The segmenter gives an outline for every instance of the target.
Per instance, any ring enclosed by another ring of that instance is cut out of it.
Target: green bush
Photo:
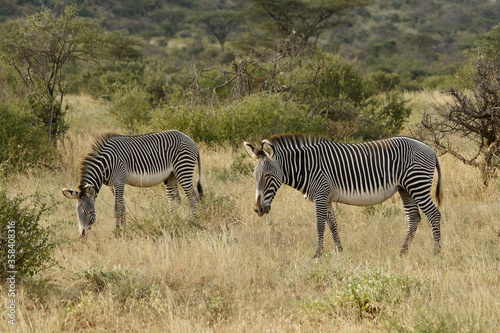
[[[266,57],[248,57],[241,60],[235,68],[224,71],[218,67],[198,72],[193,86],[205,88],[191,91],[199,101],[208,105],[204,110],[199,108],[190,111],[189,115],[182,111],[182,115],[166,112],[169,124],[182,126],[177,128],[183,128],[204,141],[230,141],[244,139],[256,139],[276,134],[291,132],[300,132],[308,134],[322,134],[336,140],[360,140],[375,139],[396,134],[401,130],[410,112],[407,103],[395,89],[400,79],[398,75],[379,72],[369,76],[364,75],[357,63],[345,59],[338,55],[318,51],[301,57],[287,56],[278,59]],[[229,73],[237,69],[234,79]],[[223,105],[215,109],[213,105]],[[179,117],[183,117],[181,121],[175,121]]]
[[[272,135],[284,133],[297,132],[311,134],[325,134],[326,128],[326,123],[323,116],[308,117],[308,112],[292,102],[283,100],[279,95],[261,95],[255,94],[245,97],[237,102],[229,103],[219,108],[215,108],[199,106],[182,108],[178,105],[170,105],[156,112],[153,123],[156,130],[177,129],[187,134],[195,140],[210,143],[228,142],[238,144],[247,141],[255,140],[259,141]]]
[[[367,82],[375,92],[384,92],[393,90],[400,84],[400,79],[398,75],[394,73],[388,73],[381,71],[376,72],[372,73],[367,76]]]
[[[411,112],[411,108],[407,105],[408,101],[404,99],[402,95],[396,92],[387,92],[384,97],[375,97],[371,99],[371,104],[365,108],[361,110],[357,123],[357,131],[356,135],[364,140],[372,140],[397,135],[403,128]]]
[[[334,126],[337,132],[344,127],[350,130],[346,133],[353,137],[360,140],[377,139],[398,134],[402,129],[411,112],[410,108],[400,92],[394,90],[394,84],[399,83],[399,77],[394,74],[387,74],[380,72],[368,76],[364,76],[357,65],[338,56],[330,54],[318,53],[315,60],[323,66],[319,72],[317,84],[311,89],[305,92],[304,100],[310,99],[315,106],[314,114],[324,114],[334,123],[340,124],[342,127]],[[333,138],[347,136],[333,133],[326,133]]]
[[[32,114],[17,105],[13,101],[9,104],[0,103],[0,140],[2,143],[0,146],[0,163],[3,167],[3,171],[9,173],[15,171],[21,171],[27,168],[37,165],[43,165],[53,158],[55,151],[54,147],[50,144],[45,126],[40,124],[38,119]]]
[[[109,109],[109,113],[118,120],[119,123],[130,133],[139,133],[143,131],[144,127],[148,124],[151,119],[151,111],[152,107],[149,101],[150,95],[140,87],[126,85],[112,95],[111,101],[111,105]]]
[[[44,229],[40,224],[41,215],[47,210],[45,205],[36,201],[33,208],[25,207],[26,198],[16,197],[9,199],[4,191],[0,190],[0,276],[2,280],[11,275],[10,271],[16,271],[15,276],[22,279],[30,277],[54,264],[51,257],[55,244],[50,238],[48,230]]]
[[[307,278],[310,282],[336,286],[331,293],[322,298],[316,299],[311,302],[302,302],[303,309],[321,312],[328,314],[333,313],[337,316],[343,316],[350,317],[354,314],[359,318],[367,318],[374,319],[378,317],[390,316],[389,310],[402,303],[415,292],[426,293],[425,286],[426,282],[409,275],[393,274],[379,270],[368,270],[347,276],[341,272],[334,276],[323,276],[316,273],[312,274]]]
[[[66,124],[65,117],[70,106],[67,105],[63,107],[62,103],[53,96],[44,91],[42,87],[38,87],[38,89],[32,91],[27,95],[26,102],[26,106],[37,119],[39,124],[44,125],[46,133],[50,133],[50,137],[54,145],[59,138],[63,137],[69,128],[69,125]]]
[[[454,76],[450,75],[433,75],[435,76],[430,76],[425,78],[422,83],[423,87],[427,89],[434,90],[446,90],[450,88],[451,87],[457,86],[458,81]]]

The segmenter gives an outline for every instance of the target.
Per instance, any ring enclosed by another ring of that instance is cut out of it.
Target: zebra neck
[[[79,187],[82,191],[86,185],[92,185],[95,189],[97,194],[98,194],[103,184],[108,184],[111,172],[111,168],[108,161],[104,158],[99,156],[87,156],[84,161],[82,166],[80,183]]]
[[[307,157],[304,152],[296,151],[289,151],[285,154],[277,155],[277,162],[281,165],[283,172],[284,176],[283,183],[292,187],[298,190],[303,193],[307,192],[308,178],[308,172],[306,172],[307,166]]]

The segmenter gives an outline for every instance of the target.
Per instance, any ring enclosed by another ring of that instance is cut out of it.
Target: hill
[[[347,23],[326,31],[319,36],[318,45],[326,51],[333,51],[351,59],[357,59],[370,71],[380,71],[399,74],[408,89],[421,88],[425,78],[432,75],[448,75],[455,71],[463,59],[463,51],[473,48],[475,38],[500,23],[500,2],[487,0],[465,0],[459,1],[437,0],[394,0],[390,1],[374,0],[365,7],[354,9],[346,15]],[[101,19],[103,28],[111,32],[117,31],[137,39],[143,54],[168,56],[168,61],[184,67],[193,63],[228,61],[233,53],[239,51],[238,44],[253,34],[263,31],[263,20],[249,19],[248,1],[213,1],[195,0],[185,1],[143,0],[139,1],[123,0],[102,1],[98,0],[77,1],[82,6],[80,15]],[[222,53],[215,37],[207,32],[199,17],[208,12],[223,13],[232,12],[238,20],[228,32],[226,54]],[[21,17],[25,14],[32,14],[43,3],[50,8],[55,6],[55,1],[27,1],[1,0],[0,21]],[[265,30],[263,35],[271,35],[270,30]],[[64,1],[71,4],[75,1]]]

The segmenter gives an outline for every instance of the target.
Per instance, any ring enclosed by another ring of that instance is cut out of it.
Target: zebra
[[[273,199],[283,183],[303,192],[305,198],[313,202],[315,207],[318,242],[315,258],[319,258],[323,253],[323,238],[326,221],[332,234],[338,252],[343,250],[338,231],[337,223],[332,205],[335,202],[359,206],[366,206],[380,203],[388,199],[398,192],[401,196],[408,224],[408,231],[400,251],[401,256],[406,253],[421,220],[419,207],[431,223],[434,242],[434,253],[438,254],[441,250],[440,239],[440,228],[441,214],[431,199],[431,189],[435,168],[438,176],[436,191],[438,207],[443,199],[443,191],[441,169],[436,154],[433,149],[421,141],[408,137],[394,137],[375,141],[352,144],[338,143],[322,137],[297,134],[283,134],[263,140],[260,149],[253,147],[249,142],[244,142],[244,147],[249,156],[259,161],[254,170],[256,183],[255,212],[260,216],[269,213]]]
[[[115,199],[114,210],[116,221],[116,231],[125,224],[125,206],[123,197],[125,184],[142,187],[149,187],[163,182],[166,191],[170,212],[174,211],[180,204],[180,198],[178,188],[178,183],[187,195],[191,208],[191,213],[196,219],[199,200],[193,185],[193,174],[197,160],[199,172],[197,187],[199,199],[203,200],[202,171],[200,155],[197,145],[188,135],[176,130],[169,130],[160,132],[131,136],[126,136],[110,133],[98,137],[92,146],[92,150],[84,159],[81,166],[79,184],[77,190],[63,189],[61,193],[68,198],[77,200],[76,208],[81,238],[86,237],[86,229],[90,230],[96,218],[95,209],[95,201],[103,184],[110,187]]]

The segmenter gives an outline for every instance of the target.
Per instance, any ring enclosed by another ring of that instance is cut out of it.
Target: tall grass
[[[52,207],[51,214],[44,223],[51,226],[60,244],[55,253],[56,267],[39,275],[35,281],[18,287],[16,328],[20,331],[49,332],[56,331],[203,332],[207,331],[228,332],[332,332],[400,331],[429,332],[496,332],[500,325],[500,186],[497,182],[486,188],[482,187],[478,172],[446,156],[440,158],[445,182],[446,195],[442,208],[442,254],[434,257],[432,234],[428,221],[424,217],[407,256],[399,257],[398,253],[407,229],[402,205],[398,196],[372,208],[337,205],[336,210],[344,251],[337,255],[331,235],[325,235],[325,255],[319,260],[312,259],[316,244],[314,206],[293,189],[284,187],[277,193],[271,213],[260,219],[253,211],[255,185],[248,160],[242,159],[242,151],[228,146],[200,146],[207,199],[201,208],[199,226],[186,221],[189,210],[185,197],[179,210],[170,215],[162,186],[147,188],[125,187],[128,223],[123,237],[114,238],[113,199],[110,190],[102,189],[96,202],[97,220],[87,240],[79,240],[74,203],[62,197],[61,188],[77,186],[79,162],[89,150],[95,136],[108,130],[98,104],[86,98],[75,98],[69,119],[72,126],[62,152],[67,167],[57,171],[23,173],[12,177],[6,185],[9,195],[38,193]],[[0,330],[7,331],[7,294],[1,291]]]

